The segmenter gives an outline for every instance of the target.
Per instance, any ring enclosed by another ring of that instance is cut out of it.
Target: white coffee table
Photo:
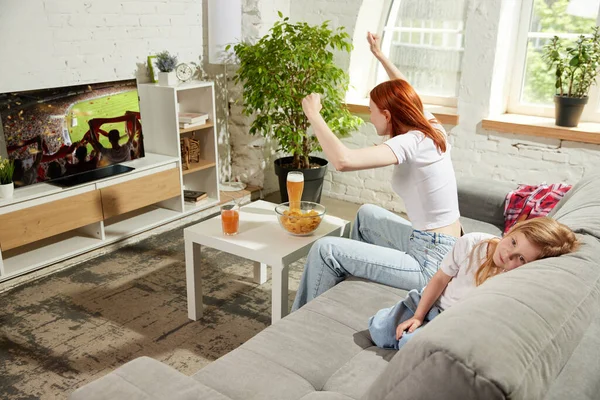
[[[234,236],[223,236],[220,215],[184,229],[188,310],[188,317],[193,320],[198,320],[202,315],[203,309],[201,271],[201,246],[206,246],[254,261],[254,281],[262,285],[266,280],[266,266],[272,267],[272,323],[288,314],[288,266],[309,253],[312,243],[324,236],[349,236],[350,222],[327,214],[313,235],[302,237],[290,235],[281,228],[274,212],[275,204],[260,200],[241,207],[239,233]]]

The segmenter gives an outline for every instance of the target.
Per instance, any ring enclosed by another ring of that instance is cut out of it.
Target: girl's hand
[[[416,329],[422,325],[422,320],[414,317],[409,319],[398,325],[398,326],[396,330],[396,340],[400,340],[400,339],[403,335],[406,330],[410,333],[414,332]]]
[[[309,120],[313,117],[319,114],[322,108],[321,102],[320,95],[315,93],[312,93],[304,98],[302,101],[302,107],[304,112],[306,116]]]
[[[377,57],[381,54],[380,43],[380,37],[376,34],[370,33],[372,32],[367,32],[367,40],[370,46],[370,49],[373,54]]]

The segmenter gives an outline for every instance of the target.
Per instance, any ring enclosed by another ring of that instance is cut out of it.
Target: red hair
[[[370,94],[370,98],[381,111],[386,110],[390,112],[391,116],[391,137],[394,137],[402,133],[402,127],[408,127],[412,129],[418,130],[433,141],[440,152],[446,152],[446,138],[443,132],[435,128],[430,124],[438,122],[435,119],[431,120],[427,120],[424,114],[422,102],[412,86],[407,81],[400,79],[396,79],[381,83],[371,90]]]

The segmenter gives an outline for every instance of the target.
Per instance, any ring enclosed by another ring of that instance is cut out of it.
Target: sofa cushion
[[[460,221],[464,233],[481,232],[488,233],[497,236],[502,236],[503,232],[499,227],[490,223],[484,222],[461,216]]]
[[[140,400],[161,400],[165,399],[176,400],[195,400],[199,399],[212,400],[230,400],[229,398],[200,383],[170,367],[158,361],[148,357],[140,357],[125,364],[109,374],[78,389],[69,396],[69,400],[112,400],[117,399]]]
[[[394,352],[390,350],[381,350],[374,347],[368,334],[368,318],[384,305],[393,304],[405,295],[404,291],[357,279],[347,279],[274,325],[269,327],[234,351],[224,356],[200,370],[193,378],[235,400],[272,399],[280,400],[305,398],[305,396],[347,396],[356,399],[366,392],[370,385],[386,367]],[[314,397],[319,398],[346,398],[342,397]],[[313,392],[324,392],[320,394],[310,394]]]
[[[445,311],[430,323],[398,352],[364,398],[369,399],[400,398],[423,399],[429,398],[494,399],[500,398],[523,399],[541,399],[567,363],[597,314],[600,306],[600,269],[598,265],[600,242],[590,236],[580,235],[583,244],[577,252],[559,257],[532,262],[512,272],[490,279],[455,306]],[[443,381],[445,385],[427,385],[436,380]]]
[[[548,215],[552,217],[568,226],[576,232],[588,234],[600,238],[600,173],[592,173],[586,175],[577,183],[572,188]]]
[[[517,187],[517,183],[503,182],[466,177],[460,177],[457,181],[458,197],[461,216],[493,225],[502,230],[504,226],[504,204],[506,195]]]
[[[598,399],[598,393],[600,393],[600,357],[598,357],[597,349],[600,349],[600,318],[596,318],[590,326],[569,361],[563,369],[560,375],[552,384],[545,398],[547,400],[562,400],[566,399],[593,400]]]

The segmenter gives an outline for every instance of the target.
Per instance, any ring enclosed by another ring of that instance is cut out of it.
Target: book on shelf
[[[187,124],[194,123],[205,123],[208,118],[208,114],[206,113],[181,112],[177,115],[179,115],[179,123],[189,123]]]
[[[207,198],[207,193],[203,191],[184,190],[184,200],[190,202],[197,202]]]
[[[180,129],[184,129],[202,126],[208,122],[208,119],[207,119],[200,122],[192,123],[179,123],[179,125]]]

